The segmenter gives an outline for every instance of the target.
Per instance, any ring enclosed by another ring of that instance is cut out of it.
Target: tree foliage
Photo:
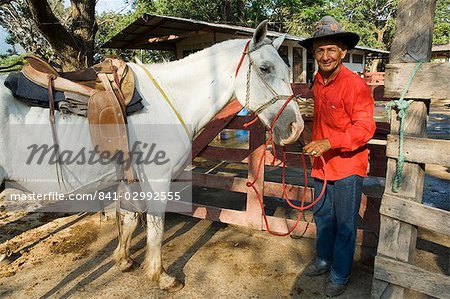
[[[147,51],[119,50],[102,50],[100,46],[144,13],[158,14],[207,21],[241,25],[253,28],[264,19],[268,19],[270,29],[307,37],[312,33],[318,20],[325,15],[333,15],[347,30],[359,33],[362,45],[388,50],[395,30],[395,21],[398,0],[121,0],[125,3],[131,3],[133,10],[126,12],[106,12],[96,16],[94,10],[96,0],[71,0],[69,8],[64,8],[64,0],[2,0],[0,4],[0,25],[6,28],[10,36],[8,43],[19,42],[26,51],[35,53],[59,64],[66,70],[83,67],[93,64],[93,53],[110,54],[119,54],[128,59],[134,56],[144,56],[145,61],[153,61],[168,57],[166,53]],[[450,42],[450,0],[437,0],[433,43],[443,44]]]
[[[32,18],[31,12],[27,4],[26,0],[17,0],[2,4],[0,7],[0,25],[4,27],[8,31],[10,40],[20,44],[27,52],[35,53],[40,56],[48,58],[52,60],[56,60],[55,51],[44,37],[43,37]]]
[[[44,57],[60,65],[63,69],[68,70],[78,69],[92,64],[94,51],[94,38],[97,27],[95,16],[95,0],[71,0],[69,8],[65,9],[62,1],[52,0],[15,0],[13,1],[2,1],[0,8],[0,24],[5,27],[13,38],[24,47],[26,51],[32,52]]]
[[[294,18],[290,21],[288,26],[290,33],[307,37],[314,31],[315,23],[322,17],[326,15],[330,15],[337,19],[345,29],[359,34],[361,38],[360,44],[371,47],[385,49],[389,48],[395,27],[395,19],[397,8],[397,0],[339,0],[335,1],[324,0],[320,1],[303,1],[302,5],[294,15]]]
[[[437,0],[434,26],[433,37],[433,44],[446,44],[450,42],[450,0]]]

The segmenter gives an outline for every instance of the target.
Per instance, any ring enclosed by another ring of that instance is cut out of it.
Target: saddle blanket
[[[29,80],[20,72],[11,72],[6,79],[4,83],[6,87],[10,89],[15,97],[30,106],[35,106],[45,108],[49,108],[48,91],[47,89],[36,84]],[[53,94],[55,102],[55,109],[63,113],[71,113],[86,117],[87,115],[87,98],[79,95],[54,90]],[[144,108],[143,104],[141,103],[142,98],[138,91],[135,89],[131,101],[126,108],[126,114],[127,116]]]

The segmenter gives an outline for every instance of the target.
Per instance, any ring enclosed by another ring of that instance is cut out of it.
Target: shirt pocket
[[[344,108],[344,107],[339,104],[327,103],[324,108],[325,116],[324,118],[326,123],[326,124],[333,128],[338,129],[341,131],[344,131],[349,121],[349,117]]]

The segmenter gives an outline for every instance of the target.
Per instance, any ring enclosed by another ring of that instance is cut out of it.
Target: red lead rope
[[[282,198],[293,208],[300,211],[296,221],[293,227],[289,229],[287,233],[278,233],[270,230],[267,217],[265,212],[262,198],[255,186],[255,184],[259,177],[259,175],[257,175],[252,182],[248,181],[246,183],[246,187],[251,187],[257,196],[262,212],[267,231],[272,235],[281,236],[286,236],[292,233],[298,225],[303,214],[303,211],[309,209],[319,201],[323,196],[325,192],[327,181],[325,170],[324,171],[324,183],[320,194],[313,202],[306,206],[305,207],[305,202],[308,183],[307,172],[304,154],[302,152],[302,158],[304,173],[304,190],[301,205],[297,206],[292,203],[288,197],[286,190],[285,173],[286,175],[286,154],[285,149],[283,146],[282,169]],[[290,101],[295,97],[292,94],[286,101],[273,120],[269,132],[270,136],[266,142],[265,149],[271,144],[274,152],[274,162],[276,158],[276,152],[273,137],[273,131],[272,129],[281,114]],[[257,173],[259,174],[265,155],[265,150],[259,159]],[[247,127],[254,123],[258,119],[257,117],[248,123],[244,124],[244,127]],[[323,165],[325,165],[324,157],[320,156]]]
[[[246,186],[252,188],[257,196],[261,208],[267,231],[272,235],[281,236],[285,236],[291,234],[295,229],[300,221],[304,210],[311,208],[314,205],[322,198],[325,192],[327,181],[325,170],[323,168],[324,176],[324,183],[320,194],[313,202],[306,206],[304,206],[308,182],[305,158],[304,154],[302,152],[302,159],[304,171],[304,191],[300,207],[293,204],[288,197],[286,190],[285,176],[286,164],[286,156],[285,149],[283,146],[282,186],[282,197],[291,207],[300,211],[300,212],[294,225],[287,233],[283,234],[271,231],[269,227],[268,220],[264,208],[262,197],[254,185],[258,179],[259,175],[254,178],[253,182],[247,181]],[[272,129],[281,114],[290,101],[295,97],[291,95],[282,106],[273,120],[269,132],[270,136],[265,145],[266,150],[269,144],[271,144],[273,149],[273,163],[276,159],[276,152],[273,137],[273,131]],[[236,77],[242,64],[248,49],[250,41],[250,39],[246,44],[237,67],[235,74]],[[258,163],[257,173],[259,173],[266,152],[264,151]],[[244,127],[248,127],[257,121],[258,117],[256,115],[255,119],[245,124]],[[325,162],[324,157],[319,156],[325,168]]]

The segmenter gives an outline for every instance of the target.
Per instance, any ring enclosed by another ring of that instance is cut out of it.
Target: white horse
[[[135,74],[137,88],[143,97],[144,109],[128,117],[129,129],[140,125],[175,124],[177,129],[151,136],[151,142],[158,142],[158,138],[170,138],[173,143],[170,149],[170,161],[162,166],[156,168],[151,165],[143,167],[138,174],[142,190],[146,192],[154,190],[169,190],[172,178],[181,173],[190,159],[190,147],[192,138],[233,98],[237,98],[240,103],[251,111],[258,111],[261,120],[268,128],[285,101],[281,100],[274,101],[275,94],[287,96],[292,94],[288,67],[282,60],[277,51],[284,40],[284,36],[276,38],[273,42],[266,38],[267,22],[263,22],[257,28],[251,40],[231,40],[223,42],[178,61],[152,65],[142,65],[130,64]],[[51,191],[65,193],[103,187],[107,176],[114,177],[115,171],[113,166],[96,164],[88,166],[84,163],[65,165],[63,170],[67,186],[61,187],[56,180],[55,165],[44,164],[33,167],[25,163],[27,158],[17,150],[22,141],[31,138],[31,130],[39,123],[49,131],[49,109],[30,107],[13,98],[10,91],[0,82],[0,183],[4,181],[12,181],[25,190],[44,193]],[[161,289],[172,291],[180,289],[183,284],[165,272],[161,260],[161,246],[163,239],[164,211],[154,211],[147,214],[147,250],[143,266],[149,278],[158,282]],[[287,105],[273,129],[275,143],[282,145],[295,142],[299,137],[303,129],[303,121],[297,105],[292,102]],[[117,263],[123,271],[129,270],[133,264],[130,255],[131,236],[138,222],[135,213],[123,211],[123,228],[114,256]],[[74,115],[62,115],[57,112],[55,116],[61,150],[71,141],[85,138],[88,132],[76,129],[59,129],[66,125],[87,124],[87,119]],[[173,107],[163,98],[150,79],[147,72],[151,74],[167,96]],[[137,131],[129,133],[130,143],[147,138]],[[9,125],[18,125],[24,129],[13,132]],[[52,178],[43,184],[41,179],[45,176]],[[235,73],[242,56],[242,63],[236,75]],[[242,54],[248,41],[249,45],[245,55]],[[187,127],[179,125],[183,121]]]

